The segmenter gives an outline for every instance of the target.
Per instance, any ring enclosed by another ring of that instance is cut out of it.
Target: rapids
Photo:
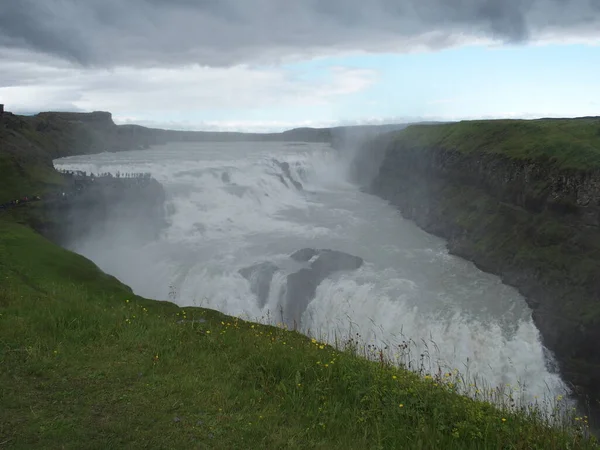
[[[70,248],[94,261],[105,271],[118,277],[140,295],[157,299],[169,299],[183,306],[204,306],[236,316],[275,323],[280,322],[282,293],[286,276],[274,274],[268,300],[262,309],[248,282],[237,270],[266,261],[280,263],[295,251],[305,247],[334,249],[364,258],[364,264],[356,271],[338,272],[321,283],[301,319],[301,330],[329,342],[358,334],[363,342],[393,348],[405,341],[410,341],[414,360],[426,355],[425,370],[457,369],[494,387],[521,385],[523,401],[563,394],[566,390],[531,318],[531,313],[520,293],[461,258],[449,255],[444,241],[419,229],[383,200],[364,193],[348,178],[352,152],[337,151],[325,144],[281,143],[179,143],[142,150],[71,157],[54,161],[56,168],[97,172],[149,172],[166,188],[169,225],[158,241],[150,243],[135,242],[130,233],[91,236],[70,244]]]

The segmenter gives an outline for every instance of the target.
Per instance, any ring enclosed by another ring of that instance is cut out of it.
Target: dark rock
[[[316,259],[311,263],[309,267],[303,268],[287,276],[285,296],[285,321],[292,326],[296,326],[300,324],[300,318],[310,302],[314,298],[317,288],[322,281],[332,274],[339,271],[354,270],[360,268],[363,262],[362,258],[347,254],[339,251],[329,250],[319,250],[306,248],[298,251],[292,254],[290,258],[300,262],[307,262],[311,259],[316,256]]]
[[[291,258],[296,261],[303,262],[307,262],[312,258],[320,252],[316,249],[306,248],[297,251],[290,255],[290,259]]]
[[[285,308],[284,313],[286,322],[292,325],[299,325],[301,316],[310,302],[314,297],[319,283],[326,277],[320,278],[316,272],[309,268],[303,268],[296,272],[288,275],[286,285]]]
[[[323,279],[332,273],[336,271],[351,270],[355,270],[361,267],[364,259],[338,251],[330,250],[320,250],[318,256],[311,264],[311,269],[317,272]]]
[[[221,176],[221,180],[225,183],[230,183],[230,176],[227,172],[223,172]]]
[[[285,162],[282,163],[276,160],[275,161],[275,162],[282,170],[284,174],[294,186],[297,190],[301,190],[303,189],[303,185],[299,182],[293,179],[290,169],[289,163]],[[285,185],[287,186],[287,184],[281,175],[280,178]]]
[[[241,269],[237,272],[249,281],[251,286],[251,291],[257,296],[259,307],[263,307],[267,302],[269,295],[271,282],[274,274],[279,270],[278,266],[270,262],[265,262]]]
[[[544,343],[555,355],[565,380],[571,384],[576,392],[590,397],[592,403],[600,399],[600,312],[598,307],[600,285],[597,281],[600,265],[600,171],[562,167],[545,158],[522,159],[513,158],[506,154],[481,151],[464,152],[430,145],[421,147],[398,139],[387,141],[385,157],[369,191],[387,200],[399,209],[404,217],[412,220],[424,230],[447,239],[449,251],[471,261],[483,270],[496,274],[523,294],[533,311],[532,317],[542,336]],[[490,145],[503,137],[490,136]]]

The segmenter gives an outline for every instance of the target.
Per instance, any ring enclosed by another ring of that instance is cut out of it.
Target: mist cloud
[[[417,47],[442,48],[479,39],[517,43],[537,40],[549,36],[554,38],[600,38],[600,3],[595,0],[370,0],[298,0],[294,1],[264,0],[21,0],[4,2],[0,8],[0,47],[27,50],[54,56],[86,66],[94,67],[198,64],[212,66],[227,66],[246,63],[277,63],[284,57],[313,55],[342,51],[406,51]]]

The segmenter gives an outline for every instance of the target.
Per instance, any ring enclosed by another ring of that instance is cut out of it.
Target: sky
[[[73,111],[111,111],[115,122],[178,129],[211,130],[274,131],[301,126],[325,126],[487,118],[515,118],[600,116],[600,0],[369,0],[39,0],[0,0],[0,100],[10,112],[29,114],[50,110]]]

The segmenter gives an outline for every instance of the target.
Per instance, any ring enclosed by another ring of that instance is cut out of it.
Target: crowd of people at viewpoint
[[[112,184],[117,181],[122,185],[121,180],[127,180],[128,184],[136,185],[145,184],[151,179],[151,174],[147,173],[125,173],[117,172],[115,176],[112,173],[88,174],[84,171],[72,171],[58,170],[64,175],[72,181],[69,186],[60,190],[46,194],[43,199],[46,200],[65,200],[75,195],[78,195],[83,192],[85,188],[99,183]],[[42,196],[37,195],[26,196],[0,204],[0,212],[16,207],[25,205],[25,204],[42,200]]]

